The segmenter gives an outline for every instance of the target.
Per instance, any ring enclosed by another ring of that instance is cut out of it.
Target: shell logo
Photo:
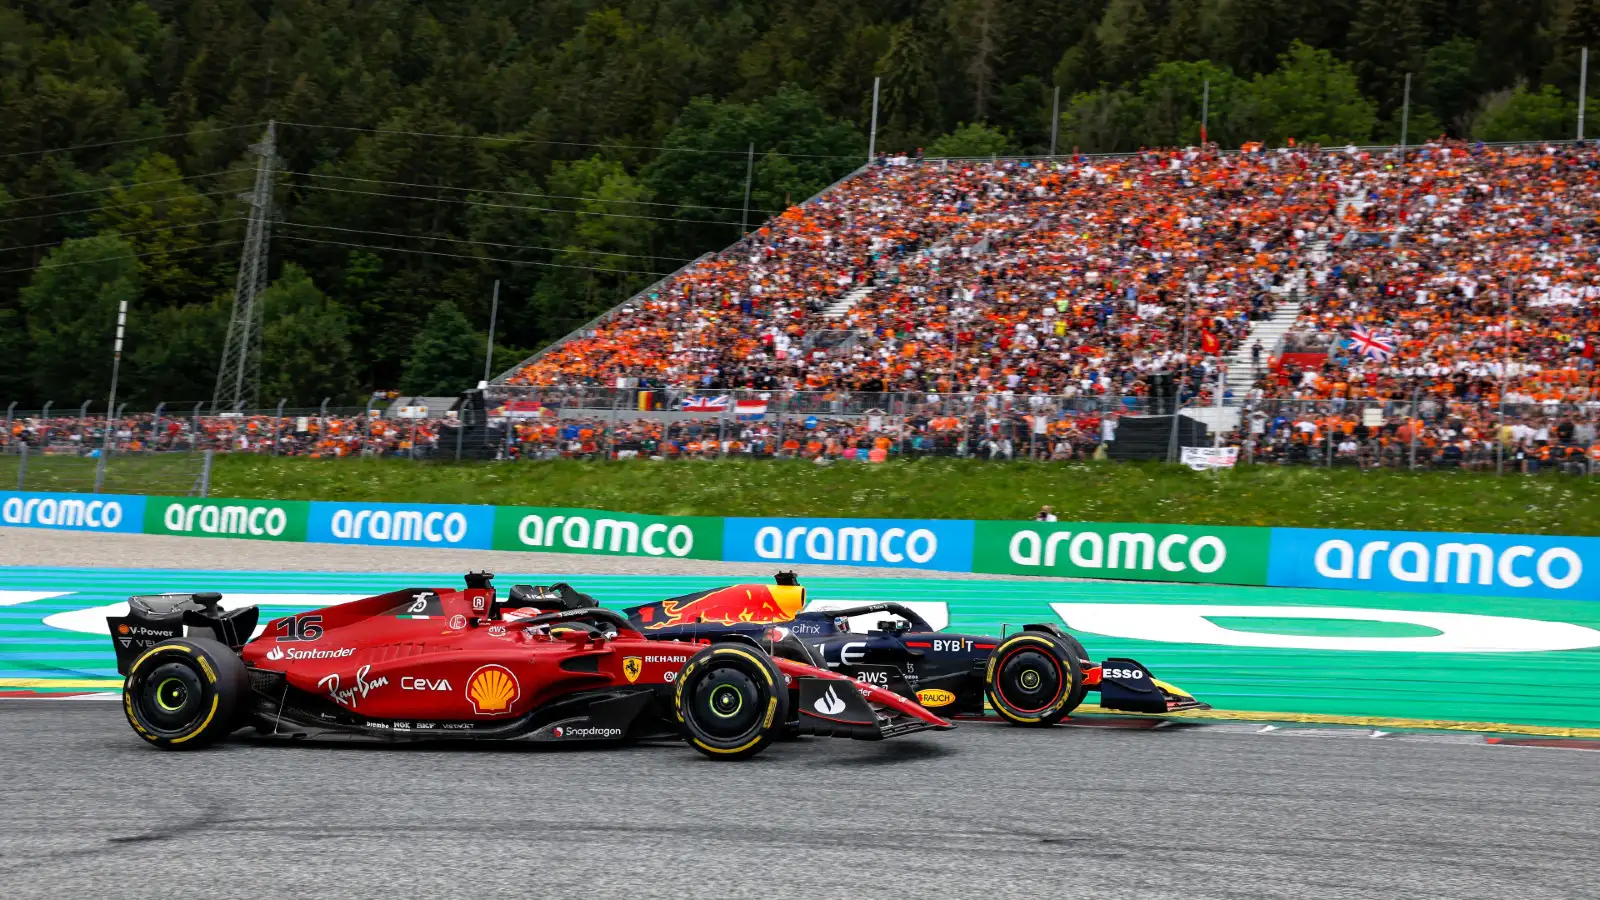
[[[520,696],[520,685],[517,678],[509,669],[497,664],[490,664],[477,669],[468,680],[466,686],[466,695],[473,707],[474,713],[478,715],[500,715],[509,713],[514,703]]]
[[[955,694],[949,691],[940,689],[924,689],[917,692],[918,702],[925,707],[935,708],[950,705],[957,699]]]

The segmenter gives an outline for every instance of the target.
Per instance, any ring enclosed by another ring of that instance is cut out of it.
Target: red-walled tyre
[[[1082,702],[1084,676],[1078,650],[1057,636],[1041,632],[1023,632],[1011,636],[1002,641],[991,654],[985,673],[985,688],[991,706],[998,715],[1015,724],[1040,727],[1057,724]]]

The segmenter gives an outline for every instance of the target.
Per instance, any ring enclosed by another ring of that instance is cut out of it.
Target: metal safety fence
[[[1407,397],[1380,399],[1216,398],[1205,394],[1165,399],[1094,389],[1051,394],[720,390],[699,392],[651,388],[528,388],[496,385],[444,411],[358,407],[277,408],[214,413],[199,405],[171,405],[107,418],[82,408],[65,415],[10,409],[0,439],[0,485],[55,470],[103,489],[107,473],[134,472],[135,460],[189,459],[198,479],[203,453],[339,458],[397,457],[424,460],[797,458],[825,462],[947,457],[992,460],[1146,459],[1178,462],[1184,447],[1232,448],[1240,465],[1473,470],[1506,473],[1600,474],[1600,401],[1492,405],[1417,391]]]

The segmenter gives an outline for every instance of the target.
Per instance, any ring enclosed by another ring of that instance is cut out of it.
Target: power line
[[[220,133],[248,128],[259,127],[260,123],[247,124],[208,129],[195,129],[184,132],[172,133],[148,137],[127,139],[36,150],[15,152],[7,154],[0,154],[0,160],[25,156],[69,152],[78,150],[156,141],[199,134]]]
[[[571,210],[543,207],[503,204],[447,198],[431,198],[338,188],[321,185],[298,185],[300,189],[315,190],[435,203],[446,203],[493,208],[631,219],[640,219],[681,223],[693,223],[737,226],[738,223],[722,220],[710,220],[576,210]]]
[[[166,253],[190,252],[243,243],[239,239],[211,244],[173,250],[165,250],[136,254],[122,254],[68,263],[51,263],[34,266],[0,270],[0,275],[45,269],[67,268],[119,259],[141,258]]]
[[[518,144],[586,147],[592,148],[737,155],[746,156],[748,151],[641,145],[610,144],[521,138],[499,137],[484,135],[459,135],[351,126],[323,125],[289,122],[281,122],[278,124],[306,128],[313,128],[381,134],[463,140],[471,140]],[[769,154],[787,157],[806,158],[859,160],[859,155],[843,155],[788,153],[769,150]]]
[[[284,172],[289,175],[347,181],[367,182],[395,186],[447,190],[475,193],[500,194],[523,197],[540,197],[552,199],[563,199],[593,202],[678,208],[693,208],[724,211],[741,211],[743,207],[725,207],[694,203],[682,204],[637,200],[618,200],[594,197],[523,192],[498,189],[458,187],[454,186],[393,181],[380,179],[312,173]],[[779,214],[769,210],[754,210],[772,215]]]
[[[104,187],[56,194],[16,198],[9,200],[0,201],[0,206],[23,202],[89,194],[121,189],[129,189],[140,187],[181,182],[230,173],[226,170],[216,172],[185,176],[175,178],[128,184],[115,184]]]
[[[567,248],[512,244],[478,240],[453,238],[437,235],[421,235],[385,232],[301,223],[285,222],[285,226],[406,239],[431,240],[443,241],[451,243],[490,246],[499,248],[610,256],[626,258],[666,260],[691,263],[692,259],[650,254],[633,254],[576,248]]]
[[[113,237],[128,237],[137,235],[166,232],[187,228],[197,228],[207,225],[222,224],[230,222],[244,220],[244,216],[203,222],[175,225],[130,232],[118,232],[107,235],[91,235],[84,238],[67,238],[61,241],[34,244],[0,248],[0,252],[7,252],[16,250],[58,246],[72,240],[82,240],[100,236]]]
[[[43,218],[61,217],[83,213],[91,213],[144,205],[150,201],[135,201],[129,203],[37,214],[0,219],[0,224]],[[225,194],[234,194],[238,192],[233,189],[194,193],[191,197],[210,197]]]
[[[314,244],[396,252],[406,254],[419,254],[462,259],[481,262],[486,261],[500,262],[516,265],[529,265],[627,275],[649,275],[664,277],[670,274],[643,270],[626,270],[543,262],[538,262],[491,257],[485,257],[394,247],[378,246],[348,242],[322,240],[291,235],[281,235],[285,239]]]

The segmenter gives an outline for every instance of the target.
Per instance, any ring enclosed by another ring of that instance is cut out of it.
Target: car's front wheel
[[[238,716],[248,694],[248,675],[242,661],[230,648],[214,640],[174,638],[162,641],[139,657],[131,667],[123,690],[124,714],[140,738],[162,749],[200,749],[231,733],[238,725]]]
[[[787,718],[788,690],[774,662],[758,649],[741,644],[717,644],[700,651],[681,669],[674,690],[674,710],[686,740],[698,751],[711,758],[724,760],[743,759],[757,754],[782,733]]]
[[[1006,638],[992,652],[985,673],[985,687],[991,706],[999,716],[1015,724],[1034,726],[1054,725],[1067,716],[1083,698],[1083,674],[1078,651],[1056,636],[1042,632],[1022,632]]]

